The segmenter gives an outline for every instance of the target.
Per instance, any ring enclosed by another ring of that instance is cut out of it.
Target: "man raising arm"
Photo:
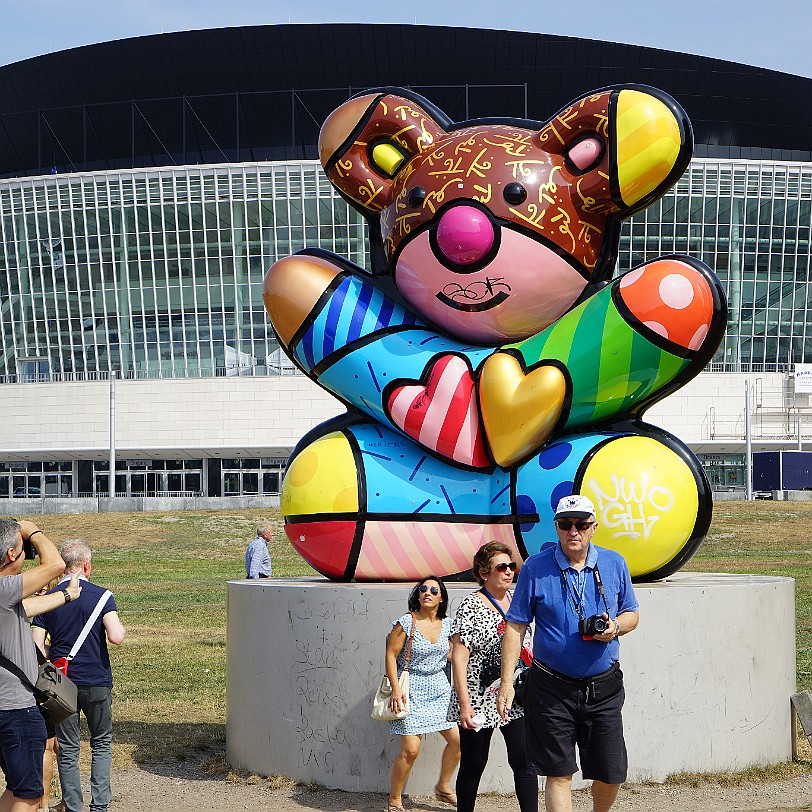
[[[54,546],[33,522],[0,518],[0,653],[23,672],[32,685],[37,681],[38,669],[36,653],[23,601],[45,586],[63,571],[64,562]],[[29,812],[36,809],[43,792],[42,769],[46,738],[45,723],[35,701],[32,688],[3,666],[0,670],[0,766],[5,777],[6,787],[0,798],[0,812]],[[30,542],[39,558],[39,564],[22,572],[25,557],[24,542]],[[62,594],[57,600],[66,601]]]

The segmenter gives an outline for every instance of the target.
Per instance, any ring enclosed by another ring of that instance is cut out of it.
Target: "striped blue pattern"
[[[415,316],[385,296],[367,281],[356,277],[348,277],[343,279],[309,329],[294,349],[295,354],[300,363],[309,370],[339,349],[377,331],[392,326],[420,324]]]

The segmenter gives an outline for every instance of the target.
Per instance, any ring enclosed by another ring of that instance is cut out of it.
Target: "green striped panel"
[[[597,352],[600,358],[600,372],[595,388],[583,404],[583,416],[590,422],[603,419],[619,412],[618,406],[628,395],[631,370],[635,368],[633,360],[634,338],[635,334],[612,303],[604,322],[601,345]],[[581,387],[575,387],[577,393]]]
[[[537,335],[511,346],[520,351],[526,367],[532,366],[542,360],[558,360],[569,368],[571,355],[581,355],[580,349],[585,343],[589,346],[594,346],[594,336],[605,316],[607,308],[611,301],[609,286],[591,298],[563,316],[560,320]]]
[[[569,315],[582,311],[584,304],[578,307],[541,332],[522,341],[501,347],[504,349],[515,349],[519,351],[526,367],[531,366],[542,359],[548,359],[551,357],[547,353],[547,346],[551,344],[555,346],[569,346],[574,332],[577,326],[577,319],[568,319]]]
[[[569,416],[566,425],[580,425],[591,420],[595,402],[595,393],[599,390],[601,369],[608,346],[605,342],[606,323],[608,316],[616,310],[611,301],[611,287],[606,287],[588,302],[573,339],[567,366],[572,379],[572,398]]]
[[[674,379],[688,365],[688,361],[658,348],[630,326],[617,310],[611,298],[611,284],[562,317],[558,322],[536,336],[510,346],[520,351],[526,368],[545,360],[557,360],[567,366],[572,382],[572,400],[566,427],[571,428],[601,421],[632,411],[636,404]]]

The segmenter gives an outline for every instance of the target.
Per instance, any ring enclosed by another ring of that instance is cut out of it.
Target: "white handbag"
[[[398,712],[392,711],[389,706],[392,692],[392,687],[389,679],[384,673],[373,698],[371,716],[374,721],[390,721],[405,718],[409,711],[409,673],[408,669],[416,620],[415,614],[412,612],[412,624],[406,654],[404,667],[398,678],[398,682],[405,698],[402,709]]]

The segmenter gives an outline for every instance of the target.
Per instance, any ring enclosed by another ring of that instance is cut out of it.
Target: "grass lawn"
[[[128,635],[123,647],[111,647],[114,673],[114,765],[168,758],[187,758],[194,750],[222,754],[225,739],[226,619],[226,581],[244,576],[243,554],[259,522],[270,520],[279,528],[271,547],[275,575],[296,576],[316,574],[294,551],[285,538],[279,513],[272,510],[168,512],[164,513],[92,514],[73,516],[31,516],[57,544],[71,538],[84,538],[94,550],[93,580],[113,591]],[[797,678],[799,690],[812,688],[812,539],[809,534],[812,517],[812,503],[758,501],[717,503],[708,539],[685,570],[784,575],[796,579],[797,635]]]
[[[287,543],[278,512],[266,510],[206,511],[167,513],[124,513],[26,517],[40,525],[57,545],[71,538],[85,538],[94,551],[92,580],[112,590],[128,636],[121,647],[110,646],[114,677],[114,766],[163,758],[183,758],[195,749],[221,748],[225,741],[226,625],[226,581],[245,576],[243,560],[246,545],[254,536],[258,523],[270,520],[279,526],[271,550],[275,573],[282,576],[316,574]]]

